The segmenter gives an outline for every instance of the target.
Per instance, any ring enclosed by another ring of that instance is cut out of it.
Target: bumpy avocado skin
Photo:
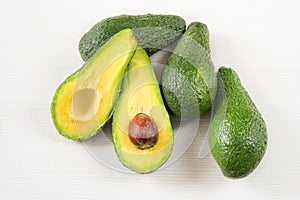
[[[209,39],[209,32],[207,27],[205,24],[198,22],[192,22],[189,26],[177,45],[174,51],[168,60],[162,74],[162,87],[165,100],[169,108],[175,115],[184,118],[194,118],[204,114],[210,109],[216,93],[217,83],[216,76],[210,54]]]
[[[209,142],[213,156],[226,177],[233,178],[241,178],[248,175],[257,167],[266,151],[267,143],[267,130],[266,125],[262,116],[256,107],[254,103],[245,89],[242,85],[236,72],[230,68],[220,67],[218,74],[218,78],[219,82],[218,93],[216,100],[216,111],[213,118],[209,134]]]
[[[174,15],[163,15],[147,14],[145,15],[122,15],[108,18],[103,20],[99,22],[90,29],[81,39],[79,43],[79,50],[82,57],[86,62],[89,58],[93,55],[97,49],[103,45],[110,37],[121,30],[125,28],[130,28],[133,30],[135,38],[136,38],[140,46],[146,50],[149,56],[153,54],[159,50],[163,48],[180,37],[185,30],[186,26],[185,20],[178,16]]]

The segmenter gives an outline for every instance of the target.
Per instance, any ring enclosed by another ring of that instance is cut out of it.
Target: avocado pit
[[[153,147],[157,142],[159,136],[157,127],[156,125],[147,114],[141,113],[139,113],[132,119],[129,125],[128,132],[129,137],[131,142],[135,145],[140,149],[147,149]]]

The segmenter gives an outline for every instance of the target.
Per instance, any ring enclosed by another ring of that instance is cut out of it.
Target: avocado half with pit
[[[111,116],[113,106],[118,95],[122,79],[125,71],[137,47],[137,42],[134,37],[131,29],[125,29],[116,34],[101,47],[97,51],[82,67],[69,77],[58,87],[52,100],[51,109],[52,119],[56,128],[60,134],[70,139],[77,140],[83,140],[88,139],[97,134],[97,133],[105,124]]]
[[[139,173],[148,173],[157,169],[169,158],[173,147],[173,132],[169,116],[162,99],[158,83],[149,58],[146,52],[142,48],[138,48],[133,57],[124,76],[124,82],[122,87],[122,91],[114,112],[112,128],[113,139],[116,152],[120,161],[127,167],[132,170]]]

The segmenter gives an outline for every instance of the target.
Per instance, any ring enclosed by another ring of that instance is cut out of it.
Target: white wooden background
[[[65,0],[39,1],[1,0],[0,5],[0,169],[0,200],[24,199],[78,200],[87,199],[232,199],[300,199],[300,116],[300,38],[300,15],[298,1],[257,0],[251,1],[241,1],[237,0],[219,1],[139,0],[115,1],[86,0],[81,2]],[[83,64],[77,49],[79,39],[91,26],[103,18],[124,13],[130,14],[163,13],[179,14],[189,23],[195,20],[205,22],[210,29],[213,61],[217,67],[223,65],[234,67],[266,120],[269,134],[269,143],[266,155],[257,169],[249,177],[239,180],[231,180],[224,177],[210,154],[202,160],[198,158],[199,150],[204,138],[203,129],[207,128],[207,120],[203,120],[196,139],[186,153],[174,164],[160,171],[146,175],[120,173],[104,166],[91,157],[80,143],[67,140],[59,135],[52,124],[49,109],[53,94],[57,86],[71,73]]]

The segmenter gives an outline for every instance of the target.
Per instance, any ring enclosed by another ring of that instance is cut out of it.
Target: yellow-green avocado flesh
[[[126,167],[138,173],[148,173],[157,169],[169,158],[173,147],[173,132],[169,116],[164,105],[157,80],[147,53],[142,48],[138,48],[135,53],[129,65],[124,77],[121,95],[117,103],[113,118],[112,130],[115,149],[119,159]],[[158,129],[159,135],[157,142],[153,147],[146,149],[140,149],[131,142],[128,135],[128,127],[131,120],[139,113],[144,113],[151,117]]]
[[[137,42],[133,35],[132,29],[125,29],[116,34],[101,47],[97,51],[82,67],[64,81],[57,89],[53,98],[51,106],[51,111],[53,123],[60,134],[67,138],[75,140],[83,140],[88,139],[97,134],[100,130],[110,118],[115,101],[118,95],[122,79],[126,69],[137,47]]]

